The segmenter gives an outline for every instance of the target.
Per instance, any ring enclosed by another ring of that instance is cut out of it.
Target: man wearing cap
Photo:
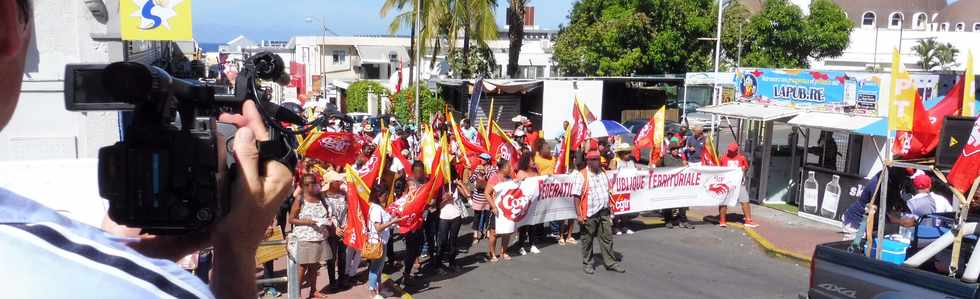
[[[918,173],[913,175],[912,184],[917,193],[912,197],[905,201],[910,213],[904,213],[890,212],[887,214],[889,221],[907,227],[914,227],[919,218],[926,215],[938,213],[946,213],[955,211],[948,199],[938,194],[931,192],[932,186],[932,178],[928,175],[924,173]]]
[[[747,227],[757,227],[758,225],[753,222],[751,216],[751,209],[749,203],[749,198],[746,185],[745,186],[746,175],[749,165],[746,158],[739,150],[738,144],[733,142],[729,144],[726,154],[720,158],[720,162],[721,166],[738,167],[743,173],[738,201],[743,211],[744,221],[743,225]],[[727,205],[723,204],[719,206],[719,227],[727,227],[726,219],[727,213]]]
[[[587,274],[594,274],[593,259],[593,243],[598,238],[605,268],[610,271],[622,273],[626,272],[618,263],[613,250],[612,229],[612,224],[610,208],[611,192],[610,180],[599,164],[600,155],[598,151],[592,150],[586,156],[588,167],[580,172],[576,177],[575,187],[573,187],[573,198],[579,198],[576,211],[582,234],[583,271]]]

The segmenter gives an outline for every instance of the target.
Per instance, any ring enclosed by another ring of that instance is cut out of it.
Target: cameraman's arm
[[[270,161],[259,163],[255,140],[269,140],[269,135],[253,102],[249,100],[243,104],[243,116],[235,117],[222,116],[242,127],[236,134],[234,141],[234,149],[240,166],[235,180],[232,184],[231,209],[228,215],[217,224],[211,238],[214,248],[214,264],[211,288],[217,298],[246,298],[255,296],[255,255],[258,244],[264,237],[265,229],[270,225],[281,203],[289,194],[292,175],[288,167],[278,162]],[[259,176],[259,167],[264,167],[266,176]]]

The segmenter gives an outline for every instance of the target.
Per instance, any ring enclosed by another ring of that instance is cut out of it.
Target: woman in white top
[[[438,257],[437,261],[447,263],[450,271],[456,272],[462,269],[456,264],[457,249],[456,244],[463,218],[467,216],[466,209],[463,203],[462,198],[470,195],[464,183],[458,179],[454,181],[455,186],[452,191],[443,189],[442,195],[439,202],[440,207],[438,231],[437,236],[437,244],[439,244]]]
[[[301,288],[309,285],[311,298],[322,298],[326,296],[316,291],[316,282],[321,260],[332,259],[333,254],[325,242],[328,228],[334,226],[329,220],[329,208],[324,205],[318,182],[312,174],[303,175],[301,186],[294,191],[294,201],[287,221],[294,226],[291,234],[298,242],[297,253],[295,253],[301,277]]]
[[[385,244],[388,242],[391,234],[390,229],[392,225],[396,224],[404,218],[393,218],[381,205],[381,200],[386,197],[388,190],[380,183],[374,186],[370,195],[370,211],[369,209],[370,223],[368,226],[369,234],[368,242],[381,244],[381,248],[386,248]],[[379,285],[380,277],[387,254],[383,253],[380,259],[370,261],[368,268],[368,286],[374,298],[383,298],[379,293]]]

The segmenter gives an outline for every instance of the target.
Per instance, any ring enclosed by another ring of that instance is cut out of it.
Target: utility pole
[[[415,28],[415,35],[418,41],[416,41],[415,54],[415,61],[413,61],[414,66],[413,73],[416,73],[415,77],[414,108],[415,121],[417,128],[421,127],[420,119],[419,98],[420,84],[419,84],[421,73],[418,68],[421,64],[421,43],[422,41],[420,36],[421,24],[420,19],[421,21],[422,4],[422,0],[415,0],[415,14],[414,18]]]

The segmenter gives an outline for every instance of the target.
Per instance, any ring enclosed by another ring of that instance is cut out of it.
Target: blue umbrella
[[[587,125],[590,132],[590,137],[595,138],[613,136],[630,134],[630,131],[621,124],[615,121],[609,120],[596,120]]]

